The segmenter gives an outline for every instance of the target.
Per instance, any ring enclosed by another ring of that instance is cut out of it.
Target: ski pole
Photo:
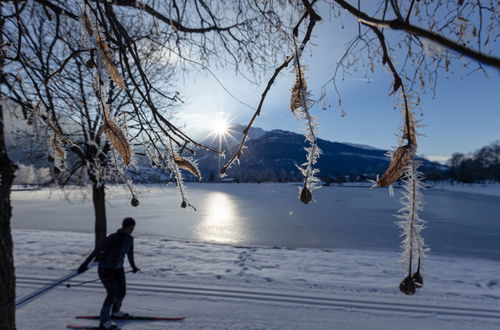
[[[64,282],[80,274],[76,271],[72,271],[64,276],[31,293],[24,296],[20,298],[16,301],[16,309],[22,308],[24,306],[37,298],[53,289]],[[94,262],[90,264],[90,268],[95,266],[98,263]]]
[[[71,283],[66,284],[66,286],[67,288],[74,287],[82,286],[86,284],[95,282],[99,280],[101,278],[96,278],[98,279],[95,279],[87,281],[83,281],[77,284],[69,284]],[[129,273],[133,271],[131,270],[127,271],[124,273]]]
[[[70,279],[79,274],[75,271],[72,271],[72,272],[45,286],[36,291],[21,298],[17,301],[16,302],[16,309],[18,309],[22,307],[41,295],[49,291],[65,281]]]

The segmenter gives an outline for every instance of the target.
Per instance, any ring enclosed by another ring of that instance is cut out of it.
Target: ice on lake
[[[294,248],[353,249],[398,251],[400,236],[394,215],[399,208],[400,192],[396,189],[395,197],[390,197],[386,189],[368,189],[364,187],[324,187],[314,192],[315,202],[305,205],[299,202],[297,184],[189,184],[187,188],[189,199],[198,210],[182,209],[175,186],[139,186],[141,204],[136,208],[130,207],[129,196],[124,189],[117,187],[107,188],[107,199],[108,233],[118,228],[122,219],[127,216],[133,216],[138,222],[134,236],[159,236],[172,239],[210,242],[249,246],[272,246]],[[425,209],[422,216],[428,223],[423,235],[433,254],[486,258],[500,260],[500,197],[436,190],[424,191]],[[91,201],[91,196],[88,192],[82,197],[81,189],[70,189],[66,195],[55,190],[23,191],[13,191],[13,205],[14,209],[12,223],[14,229],[36,229],[81,232],[94,232],[94,213]]]

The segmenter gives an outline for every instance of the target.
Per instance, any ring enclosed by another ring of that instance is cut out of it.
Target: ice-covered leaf
[[[388,168],[384,174],[378,182],[378,186],[383,187],[389,186],[396,181],[403,175],[405,167],[409,164],[410,158],[410,147],[406,145],[404,146],[398,147],[392,156],[391,162]]]
[[[113,81],[123,90],[125,89],[125,84],[122,77],[119,72],[113,61],[113,58],[111,50],[105,41],[101,36],[97,36],[97,44],[100,51],[98,52],[101,61],[104,65],[110,76]]]
[[[129,165],[132,155],[131,151],[130,146],[124,134],[112,118],[109,115],[105,120],[104,124],[102,126],[99,130],[100,133],[104,132],[108,140],[113,146],[120,154],[125,164],[125,165]]]
[[[174,160],[178,167],[188,171],[199,178],[201,177],[201,175],[197,167],[194,163],[187,159],[177,155],[174,155]]]
[[[304,77],[303,70],[300,65],[296,65],[295,68],[296,78],[295,83],[292,89],[291,99],[290,103],[290,107],[293,113],[296,110],[304,107],[304,103],[307,98],[307,83]]]

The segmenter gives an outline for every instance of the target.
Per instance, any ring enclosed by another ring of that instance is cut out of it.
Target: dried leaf
[[[93,24],[90,18],[85,10],[82,12],[81,19],[81,23],[84,29],[90,37],[91,36],[94,34]]]
[[[201,177],[200,173],[198,169],[195,164],[194,164],[190,161],[189,160],[175,154],[174,159],[174,160],[178,167],[188,171],[199,178]]]
[[[59,175],[64,169],[65,165],[64,164],[64,160],[66,155],[58,136],[55,132],[51,137],[49,141],[52,144],[53,160],[54,165],[53,170],[55,175]]]
[[[105,66],[112,80],[123,90],[125,90],[125,84],[118,70],[113,61],[113,57],[110,49],[102,37],[98,36],[97,39],[97,43],[100,50],[99,55],[100,53],[101,60]]]
[[[301,191],[300,197],[300,201],[304,203],[304,204],[308,204],[312,199],[312,194],[310,190],[306,187],[303,187]]]
[[[290,107],[293,113],[296,109],[297,109],[303,106],[304,95],[302,94],[307,92],[307,83],[304,77],[303,71],[301,67],[300,66],[296,66],[296,79],[294,87],[292,88],[292,92],[290,104]]]
[[[397,180],[403,175],[404,169],[410,162],[410,151],[409,146],[405,145],[407,146],[398,147],[394,153],[389,167],[384,174],[380,179],[377,184],[381,187],[389,186]]]
[[[54,159],[65,159],[65,152],[62,146],[62,145],[56,135],[54,133],[51,138],[51,142],[53,147],[54,155]]]
[[[97,137],[99,137],[104,133],[105,125],[102,125],[99,129],[97,133]]]
[[[122,131],[114,121],[109,115],[105,120],[105,122],[99,130],[100,133],[104,132],[108,140],[120,154],[125,164],[129,165],[131,158],[131,151],[130,146],[125,136]]]
[[[403,135],[403,139],[404,139],[408,140],[409,144],[414,145],[418,144],[417,143],[416,136],[415,125],[412,113],[410,110],[407,110],[405,114],[404,130]]]

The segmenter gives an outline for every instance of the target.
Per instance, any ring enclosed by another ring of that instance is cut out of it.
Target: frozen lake
[[[341,248],[371,250],[398,250],[400,238],[393,214],[400,208],[399,200],[400,192],[396,189],[395,197],[390,197],[385,189],[370,189],[359,187],[324,187],[314,192],[317,203],[304,205],[297,200],[298,191],[297,184],[190,184],[187,191],[191,202],[196,206],[197,211],[180,209],[180,199],[174,186],[163,188],[159,186],[139,187],[141,204],[136,208],[130,207],[129,196],[122,188],[112,187],[107,193],[108,234],[118,228],[124,216],[133,216],[137,221],[135,236],[159,236],[170,239],[212,242],[248,246],[269,246],[299,248],[303,247],[330,249]],[[437,254],[484,258],[500,260],[500,197],[434,190],[426,190],[424,194],[426,205],[422,217],[429,223],[423,234],[432,254]],[[41,190],[37,191],[15,191],[12,196],[14,209],[12,223],[14,229],[38,229],[83,232],[93,232],[94,220],[90,194],[84,199],[72,191],[70,201],[66,200],[56,191]]]

